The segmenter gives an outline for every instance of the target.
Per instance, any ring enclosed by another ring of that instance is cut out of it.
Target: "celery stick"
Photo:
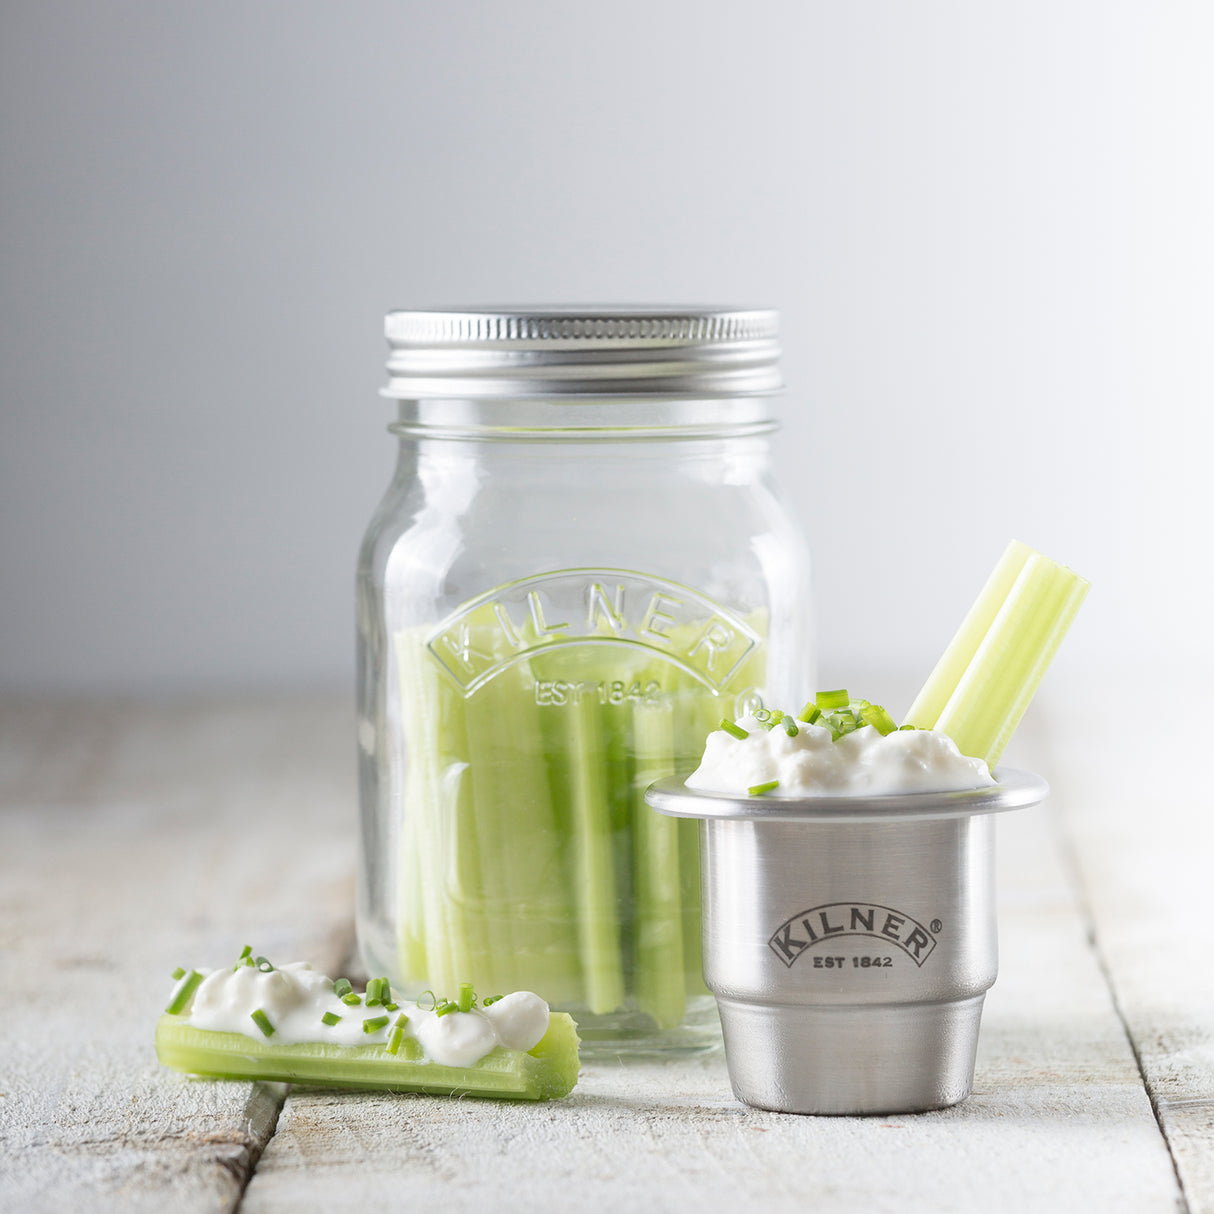
[[[414,889],[419,890],[426,969],[406,969],[407,976],[424,976],[429,984],[451,990],[467,977],[476,982],[484,969],[488,942],[468,930],[458,884],[460,869],[466,872],[474,861],[470,853],[475,847],[475,833],[463,787],[468,764],[452,753],[453,718],[460,712],[453,693],[442,686],[425,650],[425,637],[419,632],[398,633],[396,648],[401,690],[402,727],[406,737],[406,784],[404,792],[404,815],[413,858],[412,871],[404,875],[403,910],[415,916],[418,903]]]
[[[572,702],[562,708],[565,740],[561,748],[570,816],[575,902],[585,1004],[594,1013],[607,1013],[620,1007],[626,999],[616,890],[609,792],[606,784],[607,758],[603,742],[602,711],[596,693],[584,694],[579,686],[572,692]]]
[[[964,754],[985,759],[993,767],[1024,713],[1090,587],[1087,582],[1072,571],[1035,552],[1026,561],[982,641],[935,722],[936,729],[949,735]]]
[[[158,1057],[163,1065],[188,1073],[230,1079],[258,1079],[332,1088],[367,1089],[527,1100],[544,1100],[566,1096],[575,1086],[578,1073],[578,1038],[574,1022],[564,1013],[551,1013],[546,1036],[528,1053],[498,1046],[471,1068],[446,1067],[425,1060],[416,1039],[406,1038],[393,1056],[386,1045],[344,1047],[320,1042],[289,1045],[268,1044],[240,1034],[205,1031],[191,1026],[184,1017],[165,1014],[158,1021],[155,1040]]]
[[[644,791],[655,780],[671,773],[675,769],[674,705],[665,697],[657,704],[636,703],[632,713],[635,764],[632,836],[633,851],[634,929],[633,993],[637,1007],[651,1016],[660,1028],[674,1027],[682,1020],[686,1008],[683,947],[683,904],[681,895],[678,820],[654,813],[644,802]]]
[[[549,763],[535,701],[535,678],[528,662],[510,664],[467,700],[468,749],[482,862],[483,899],[479,916],[484,931],[496,942],[498,969],[494,982],[478,979],[479,989],[531,989],[551,1003],[577,1001],[581,982],[570,879],[566,867],[548,772]]]
[[[963,622],[905,716],[905,723],[923,729],[934,729],[942,711],[981,644],[1033,550],[1019,541],[1013,540],[1009,544]]]

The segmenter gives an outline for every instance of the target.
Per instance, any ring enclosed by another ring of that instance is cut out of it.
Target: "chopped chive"
[[[371,978],[367,984],[365,994],[365,1003],[367,1007],[379,1006],[383,1001],[381,996],[382,982],[381,978]]]
[[[342,997],[342,1002],[347,1005],[352,1006],[358,1006],[361,1002],[361,997],[352,991]]]
[[[457,1004],[458,1010],[462,1013],[466,1013],[472,1010],[476,1000],[474,989],[472,983],[461,983],[459,987]]]
[[[876,729],[883,737],[897,730],[897,725],[886,709],[882,705],[869,704],[861,713],[862,719],[869,725]]]
[[[391,1018],[387,1015],[383,1015],[364,1020],[362,1025],[364,1033],[368,1034],[376,1032],[385,1027],[389,1022]]]
[[[274,971],[274,966],[263,956],[256,957],[256,967],[260,972],[267,973]]]
[[[251,946],[245,944],[238,958],[238,962],[242,962],[247,958],[249,958],[252,954]]]
[[[767,709],[760,707],[753,710],[752,717],[761,724],[765,723],[771,719],[772,715]]]
[[[482,1007],[487,1007],[501,1000],[505,996],[501,995],[493,995],[482,999]]]
[[[773,710],[771,714],[771,720],[773,725],[778,724],[784,720],[786,715],[782,710]]]
[[[743,740],[749,736],[748,731],[732,722],[722,718],[719,723],[718,728],[729,734],[739,740]]]
[[[898,727],[899,731],[912,731],[917,728],[915,725],[907,723],[909,724],[904,724]]]
[[[251,956],[245,958],[242,963],[243,967],[252,968],[256,968],[256,963]]]
[[[275,1030],[265,1011],[260,1008],[251,1013],[250,1017],[259,1028],[264,1036],[268,1037],[272,1036]]]
[[[403,1012],[397,1018],[389,1038],[387,1045],[387,1052],[392,1055],[397,1054],[403,1037],[404,1031],[408,1018]]]
[[[424,1010],[436,1010],[438,1001],[433,991],[427,990],[418,996],[417,1003],[418,1008]],[[432,1001],[428,1008],[423,1008],[422,1000],[428,995]]]
[[[794,737],[798,735],[799,730],[793,717],[786,715],[781,723],[789,737]]]
[[[333,985],[334,994],[341,998],[352,992],[352,985],[348,978],[342,978],[335,981]]]
[[[343,1018],[339,1015],[331,1011],[325,1013],[322,1017],[322,1023],[329,1026],[333,1026],[339,1023]]]
[[[169,1005],[165,1009],[166,1013],[174,1015],[180,1014],[189,1002],[193,994],[203,979],[203,975],[197,970],[192,970],[184,979],[174,994]]]
[[[815,705],[813,701],[809,701],[798,715],[797,719],[803,723],[812,724],[818,721],[822,714],[822,710]]]
[[[748,788],[748,794],[752,796],[757,796],[762,795],[773,790],[779,786],[779,779],[766,782]]]
[[[844,689],[818,692],[815,698],[816,706],[824,710],[846,708],[849,703],[849,693]]]
[[[395,1002],[388,1002],[383,1005],[388,1012],[395,1012],[399,1009],[399,1004]]]
[[[176,981],[184,977],[187,971],[181,967],[177,967],[172,972],[171,977]]]
[[[438,1018],[458,1010],[458,1005],[454,1001],[448,1000],[443,1000],[438,1003],[434,1009],[435,1014]]]

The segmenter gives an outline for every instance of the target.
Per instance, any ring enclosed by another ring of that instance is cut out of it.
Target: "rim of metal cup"
[[[658,780],[647,789],[644,800],[655,810],[667,816],[709,820],[856,821],[927,820],[1004,812],[1038,804],[1047,797],[1050,788],[1044,778],[1032,772],[1008,768],[995,769],[996,784],[969,790],[905,793],[874,796],[739,796],[687,788],[684,774]]]

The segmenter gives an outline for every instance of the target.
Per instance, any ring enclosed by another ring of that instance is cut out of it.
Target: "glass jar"
[[[748,310],[520,309],[389,313],[389,397],[398,400],[398,468],[362,543],[358,575],[361,845],[357,932],[366,969],[411,995],[451,996],[468,980],[481,996],[528,988],[576,1017],[584,1040],[619,1047],[674,1049],[701,1041],[714,1015],[700,971],[699,867],[695,825],[652,813],[642,795],[653,779],[696,766],[707,732],[762,700],[786,704],[812,683],[808,553],[770,471],[771,396],[780,389],[776,312]]]

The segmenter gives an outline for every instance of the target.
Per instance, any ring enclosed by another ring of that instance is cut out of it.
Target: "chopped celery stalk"
[[[547,1033],[528,1054],[499,1046],[470,1068],[448,1067],[424,1060],[416,1039],[397,1040],[396,1053],[386,1044],[349,1047],[317,1042],[290,1045],[266,1043],[238,1034],[199,1030],[179,1016],[162,1015],[156,1029],[156,1050],[161,1063],[179,1071],[220,1078],[278,1081],[329,1088],[374,1089],[531,1100],[565,1097],[575,1086],[578,1072],[578,1038],[574,1022],[564,1013],[551,1013]]]
[[[823,710],[828,710],[846,708],[849,703],[849,693],[844,689],[818,692],[815,698],[817,707]]]
[[[963,754],[983,759],[994,767],[1028,706],[1089,589],[1088,582],[1070,570],[1035,552],[1025,563],[1005,601],[935,723],[935,728],[951,737]]]
[[[564,752],[568,759],[568,792],[572,823],[572,839],[576,879],[574,885],[585,1002],[592,1012],[606,1013],[623,1005],[625,997],[621,944],[616,903],[615,870],[600,706],[596,696],[584,695],[566,709],[568,732]]]
[[[678,820],[653,812],[643,800],[648,785],[671,770],[675,762],[674,711],[669,704],[648,705],[640,703],[633,709],[633,748],[635,767],[632,842],[634,925],[633,987],[638,1009],[649,1014],[661,1029],[675,1026],[682,1020],[687,1006],[684,973],[682,893]]]
[[[1020,541],[1012,540],[1007,547],[964,620],[906,714],[905,723],[924,729],[935,729],[940,715],[986,636],[1033,550]]]
[[[448,993],[467,980],[478,990],[532,989],[548,1001],[604,1013],[634,1007],[662,1020],[674,999],[640,992],[653,978],[640,976],[654,936],[654,916],[636,904],[647,888],[662,906],[666,890],[679,888],[684,993],[706,994],[700,971],[698,863],[695,822],[674,826],[677,848],[656,848],[667,859],[642,858],[653,811],[641,818],[634,739],[640,708],[669,710],[675,724],[674,746],[649,765],[654,779],[694,765],[728,702],[671,656],[617,639],[619,633],[600,612],[603,639],[574,646],[535,630],[523,607],[499,604],[478,609],[467,619],[467,653],[492,660],[492,674],[467,686],[451,675],[462,658],[454,649],[446,654],[447,670],[434,659],[432,626],[404,629],[393,636],[399,683],[398,727],[406,758],[399,835],[396,980],[411,987],[425,981]],[[704,623],[670,632],[669,655],[703,653]],[[763,681],[763,649],[728,674],[732,690]],[[767,628],[758,612],[750,622],[759,637]]]

